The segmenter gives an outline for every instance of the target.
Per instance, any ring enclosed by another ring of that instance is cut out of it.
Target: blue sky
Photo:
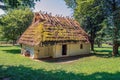
[[[36,3],[35,7],[34,12],[37,12],[41,10],[42,11],[44,11],[50,13],[51,11],[52,15],[60,14],[58,15],[68,16],[72,16],[72,12],[73,13],[71,9],[68,8],[65,3],[64,0],[41,0],[40,2],[36,2]],[[0,8],[0,14],[3,14],[4,13]]]
[[[50,12],[54,15],[59,14],[60,15],[67,16],[71,16],[72,14],[72,10],[66,6],[65,2],[63,1],[65,0],[41,0],[41,1],[36,3],[35,10],[36,11],[41,11],[39,10],[43,11]]]

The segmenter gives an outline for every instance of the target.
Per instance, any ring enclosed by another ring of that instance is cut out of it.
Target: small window
[[[83,49],[83,44],[80,44],[80,49]]]

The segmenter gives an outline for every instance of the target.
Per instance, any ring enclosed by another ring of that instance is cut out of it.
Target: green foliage
[[[75,9],[77,4],[76,1],[77,0],[63,0],[67,3],[65,4],[69,6],[68,7],[72,8],[74,10]]]
[[[119,20],[120,14],[120,9],[119,11],[120,7],[119,4],[120,6],[120,1],[118,0],[114,1],[116,0],[105,0],[104,2],[108,5],[105,5],[106,10],[107,14],[108,14],[105,22],[104,21],[104,25],[108,28],[106,28],[106,33],[109,37],[109,39],[114,40],[115,36],[117,40],[118,38],[118,42],[119,40],[120,34],[119,36],[120,30],[120,18]],[[114,30],[117,29],[116,31]]]
[[[20,55],[20,47],[16,46],[0,46],[0,78],[1,80],[7,78],[11,80],[116,80],[120,79],[120,62],[119,57],[111,57],[107,56],[112,50],[112,48],[108,46],[107,46],[103,48],[95,48],[95,49],[97,52],[97,54],[93,56],[86,57],[80,58],[75,59],[70,61],[71,62],[67,61],[61,63],[57,62],[60,60],[58,59],[54,62],[50,62],[50,58],[48,61],[40,60],[41,61],[36,60],[33,60],[31,59]]]
[[[30,9],[26,8],[27,9],[16,9],[8,12],[6,15],[2,16],[1,20],[2,32],[4,33],[2,33],[5,39],[6,38],[8,40],[14,40],[14,41],[18,39],[20,36],[26,29],[31,23],[33,18],[33,14]]]
[[[83,0],[85,1],[81,0],[82,1],[78,0],[77,0],[77,4],[78,4],[75,10],[75,11],[74,15],[76,19],[80,22],[81,26],[83,26],[84,30],[85,28],[88,33],[92,30],[94,30],[96,32],[102,29],[101,23],[102,23],[105,18],[105,14],[103,10],[103,6],[104,8],[102,0],[101,1],[99,0]]]
[[[93,50],[94,50],[94,46],[95,38],[97,42],[100,42],[101,41],[99,37],[100,37],[104,34],[100,33],[102,32],[101,30],[105,27],[103,26],[102,25],[102,24],[105,19],[107,14],[105,13],[104,8],[104,4],[103,0],[83,0],[85,1],[81,0],[76,0],[77,5],[75,9],[74,14],[75,18],[79,21],[81,25],[86,31],[89,35],[90,36],[91,48]]]
[[[106,17],[107,13],[105,11],[106,7],[104,10],[105,5],[104,7],[105,3],[104,5],[104,0],[76,0],[68,1],[70,0],[65,0],[66,4],[71,8],[74,10],[74,15],[75,19],[77,19],[80,23],[80,24],[89,35],[90,37],[90,41],[92,46],[93,46],[92,48],[93,50],[94,40],[95,42],[100,44],[101,43],[103,39],[101,39],[105,33],[103,33],[105,28],[102,24]],[[74,8],[72,7],[73,5],[74,7]]]
[[[107,20],[106,24],[107,22],[106,26],[107,24],[106,33],[109,37],[110,36],[111,39],[113,43],[113,55],[115,55],[120,54],[118,52],[118,48],[120,45],[120,18],[119,20],[120,14],[120,0],[106,0],[103,2],[107,5],[105,5],[106,11],[108,15],[106,16],[109,17],[105,20]]]
[[[8,10],[8,8],[10,8],[15,9],[13,8],[25,7],[29,7],[34,8],[35,4],[35,1],[41,1],[39,0],[0,0],[0,2],[3,2]],[[5,8],[6,7],[1,7],[1,8]]]
[[[101,38],[105,37],[107,41],[108,39],[112,40],[114,45],[113,46],[113,55],[118,54],[118,46],[120,46],[120,17],[119,19],[120,15],[120,0],[73,0],[76,1],[76,8],[74,9],[75,11],[74,15],[75,17],[80,23],[83,27],[90,35],[91,41],[89,41],[93,44],[94,44],[94,40],[95,38],[97,42],[100,42],[102,39]],[[75,3],[75,2],[70,2],[72,1],[65,0],[68,6],[71,7],[72,3]],[[104,36],[103,36],[104,34],[108,34]]]

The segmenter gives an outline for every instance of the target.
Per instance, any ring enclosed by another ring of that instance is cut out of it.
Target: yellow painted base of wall
[[[90,44],[86,43],[82,43],[81,44],[83,44],[83,49],[80,49],[80,44],[81,43],[75,43],[71,44],[66,44],[67,46],[67,54],[66,55],[62,55],[62,45],[54,45],[54,50],[53,48],[54,54],[53,58],[54,57],[55,58],[67,56],[72,56],[85,54],[89,54],[90,52]]]
[[[90,44],[86,43],[82,43],[84,42],[80,43],[76,43],[66,44],[67,46],[67,51],[66,55],[62,55],[62,44],[50,45],[41,47],[37,46],[33,47],[28,46],[31,47],[28,49],[32,49],[30,51],[32,52],[33,51],[32,55],[33,54],[35,55],[31,57],[36,58],[42,58],[51,57],[56,58],[69,56],[73,56],[80,55],[89,54],[90,52]],[[83,44],[83,49],[80,49],[80,44]],[[25,49],[27,47],[29,47],[24,45],[22,49],[24,48]]]

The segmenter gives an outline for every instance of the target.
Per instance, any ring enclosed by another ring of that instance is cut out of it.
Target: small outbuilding
[[[82,29],[77,21],[71,18],[67,17],[53,16],[50,14],[39,12],[37,13],[35,13],[34,18],[32,23],[27,29],[24,33],[23,33],[18,41],[22,46],[21,49],[21,53],[32,58],[45,58],[50,57],[55,58],[69,56],[82,55],[89,54],[90,52],[90,44],[89,42],[87,33]]]

